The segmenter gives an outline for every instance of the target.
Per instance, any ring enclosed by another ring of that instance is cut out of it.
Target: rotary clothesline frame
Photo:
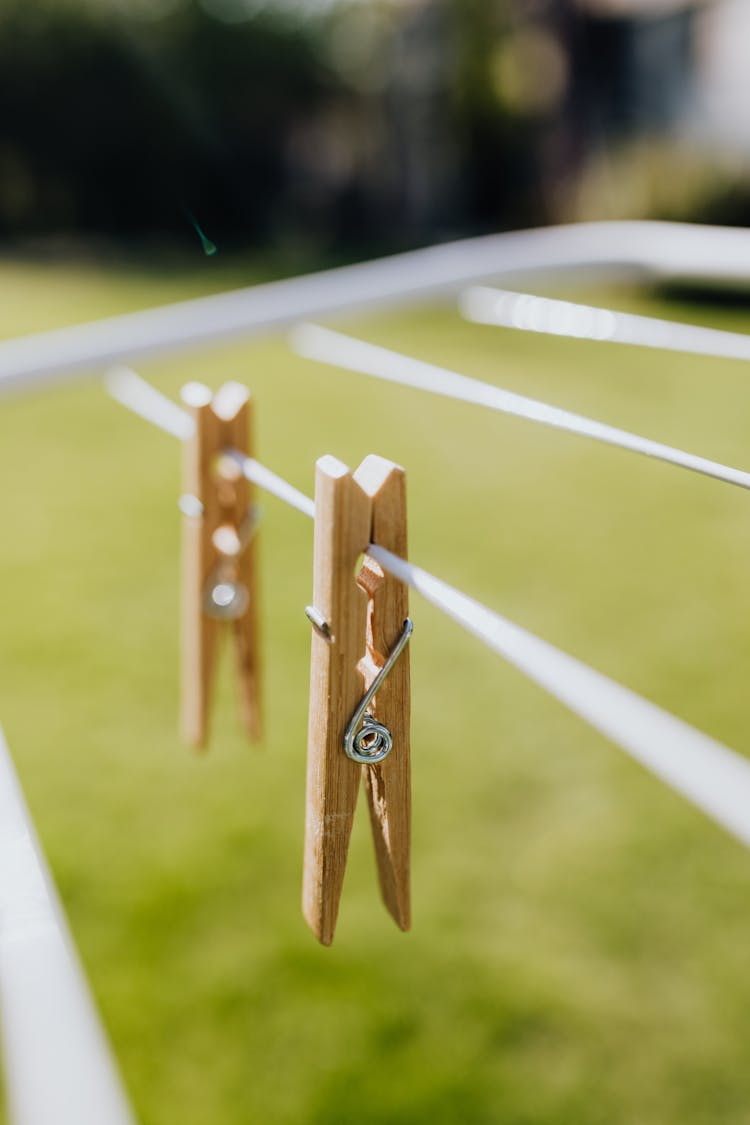
[[[582,718],[656,774],[750,847],[750,762],[713,739],[513,623],[432,574],[375,543],[370,543],[366,552],[388,572],[416,591]],[[131,370],[119,369],[107,377],[108,390],[117,401],[159,428],[186,440],[192,433],[190,416]],[[232,449],[224,451],[236,462],[247,479],[310,518],[315,519],[315,502],[260,462]]]
[[[494,279],[517,284],[584,271],[618,277],[750,282],[750,232],[663,223],[609,223],[512,233],[431,248],[375,262],[0,343],[0,390],[22,390],[121,362],[289,327],[305,318],[460,292],[473,283]],[[125,1125],[133,1120],[93,1007],[5,747],[0,738],[0,803],[5,831],[0,835],[6,877],[0,880],[0,964],[6,1080],[14,1125]],[[427,572],[374,544],[368,549],[382,566],[422,595],[750,845],[750,762],[517,626]],[[648,454],[743,487],[750,487],[750,475],[492,387],[494,407]],[[691,326],[670,326],[667,340],[662,328],[637,342],[703,354],[750,358],[750,338]],[[250,457],[239,461],[246,477],[311,517],[314,502]],[[161,427],[183,440],[188,434],[180,409],[149,388],[152,406],[163,410]],[[57,1019],[39,1005],[35,969],[43,966]],[[31,929],[24,911],[30,895],[37,904]],[[335,334],[347,349],[373,346]],[[477,384],[460,375],[422,364],[443,376]]]

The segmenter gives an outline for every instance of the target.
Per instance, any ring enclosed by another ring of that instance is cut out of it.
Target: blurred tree
[[[607,11],[605,0],[541,0],[108,0],[4,0],[0,9],[0,238],[56,233],[191,240],[196,222],[219,247],[294,242],[318,254],[394,248],[470,232],[601,214],[670,213],[670,183],[684,209],[697,199],[686,178],[652,173],[652,156],[628,155],[642,138],[656,137],[664,149],[686,103],[694,61],[692,8],[684,5],[662,16]],[[704,196],[707,179],[697,171],[689,179]],[[625,152],[629,176],[614,171]],[[660,185],[657,193],[644,189],[649,177]]]
[[[6,3],[0,15],[0,228],[2,234],[84,230],[127,235],[146,232],[173,233],[186,228],[186,213],[193,213],[216,235],[259,240],[272,224],[285,177],[283,139],[299,109],[325,96],[327,84],[307,35],[260,19],[237,27],[218,22],[195,6],[175,9],[157,23],[65,4]]]

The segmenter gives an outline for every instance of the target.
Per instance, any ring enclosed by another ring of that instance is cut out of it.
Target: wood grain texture
[[[331,945],[334,934],[362,768],[345,755],[343,748],[344,731],[364,692],[363,677],[357,666],[364,650],[368,597],[355,580],[355,566],[369,542],[371,522],[371,501],[343,464],[332,457],[323,457],[316,464],[313,602],[330,626],[330,642],[313,629],[312,644],[303,894],[303,913],[315,936],[325,945]]]
[[[387,909],[402,930],[408,930],[411,923],[410,883],[411,799],[410,741],[410,648],[408,644],[373,700],[370,709],[375,718],[390,729],[394,747],[382,763],[362,766],[373,834],[381,893]],[[360,664],[368,688],[400,636],[408,613],[408,587],[385,571],[370,556],[366,556],[358,580],[369,595],[366,656]],[[407,558],[406,477],[401,467],[378,456],[368,456],[353,475],[372,501],[371,541],[388,549],[402,558]]]
[[[218,437],[218,421],[211,407],[210,389],[199,384],[189,384],[183,391],[183,400],[195,423],[194,435],[183,444],[183,492],[198,499],[203,507],[202,515],[183,515],[182,536],[181,661],[180,727],[182,738],[195,747],[203,747],[206,743],[208,706],[215,660],[217,623],[202,612],[202,598],[206,580],[212,568],[215,553],[211,540],[212,531],[217,526],[218,502],[211,478]]]
[[[251,740],[258,741],[262,735],[260,664],[259,610],[260,606],[258,540],[257,533],[242,550],[237,561],[237,578],[248,589],[249,599],[247,611],[230,625],[233,641],[241,719]],[[214,398],[213,409],[219,420],[219,439],[221,448],[233,448],[250,456],[254,456],[254,404],[248,388],[234,382],[221,387]],[[218,480],[219,522],[240,530],[251,506],[256,503],[256,488],[242,475],[237,474],[228,480]]]
[[[224,557],[217,545],[236,544],[255,492],[234,462],[219,462],[220,454],[229,447],[249,454],[252,410],[248,389],[237,383],[227,383],[212,397],[209,388],[192,382],[183,389],[183,400],[195,422],[195,435],[183,444],[183,492],[201,501],[202,513],[183,515],[183,566],[181,619],[181,684],[180,727],[183,738],[195,747],[205,747],[208,735],[210,702],[215,674],[220,623],[204,611],[204,594],[218,564]],[[258,616],[259,604],[257,543],[253,539],[230,563],[236,570],[236,577],[249,591],[248,607],[243,616],[227,625],[234,640],[242,720],[251,737],[257,739],[261,732]]]

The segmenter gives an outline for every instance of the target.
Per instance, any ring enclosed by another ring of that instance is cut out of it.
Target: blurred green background
[[[146,1125],[391,1123],[720,1125],[750,1121],[750,985],[746,971],[750,857],[739,845],[429,606],[413,599],[414,929],[400,935],[378,900],[366,812],[359,808],[336,941],[329,951],[316,945],[300,914],[309,629],[302,611],[312,590],[310,522],[268,496],[262,538],[268,731],[262,751],[247,747],[240,733],[229,668],[223,666],[210,753],[200,758],[180,745],[176,735],[179,451],[176,442],[111,402],[96,379],[3,401],[0,419],[3,551],[0,717],[140,1120]],[[352,465],[373,450],[404,463],[409,473],[411,553],[416,562],[741,751],[747,749],[746,592],[750,539],[746,496],[741,490],[528,423],[308,364],[275,339],[142,365],[138,369],[172,397],[187,379],[247,381],[258,396],[260,458],[309,493],[315,457],[331,451]],[[750,385],[742,365],[476,328],[445,306],[345,322],[364,337],[732,464],[747,466]],[[42,266],[8,258],[0,266],[0,330],[5,336],[163,302],[253,280],[239,264],[114,270],[91,262]],[[599,290],[586,296],[628,308],[744,329],[742,309],[693,307],[649,295]]]
[[[174,441],[122,410],[93,378],[0,402],[0,718],[142,1125],[393,1125],[750,1125],[750,855],[703,817],[430,607],[414,599],[414,932],[400,935],[379,903],[365,808],[358,811],[336,942],[324,951],[308,933],[300,913],[311,580],[310,522],[268,497],[262,540],[268,735],[260,752],[243,743],[228,667],[222,667],[210,753],[196,757],[176,739],[179,451]],[[0,337],[20,335],[474,233],[578,219],[658,217],[746,224],[750,216],[750,5],[736,0],[0,0]],[[432,572],[742,752],[748,751],[746,594],[750,543],[747,495],[738,489],[524,422],[306,363],[275,338],[142,364],[138,370],[173,398],[187,379],[246,381],[258,395],[259,458],[310,494],[315,458],[330,451],[353,466],[372,451],[397,460],[409,470],[411,556]],[[470,326],[448,305],[340,321],[360,336],[738,467],[749,467],[750,384],[742,365]],[[579,295],[594,303],[747,330],[747,295],[707,303],[695,294],[588,288]],[[201,232],[219,251],[206,257]]]

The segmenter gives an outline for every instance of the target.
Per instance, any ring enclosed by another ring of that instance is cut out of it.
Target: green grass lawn
[[[358,813],[336,940],[331,950],[318,947],[301,919],[300,898],[310,626],[302,613],[311,591],[311,526],[268,496],[262,538],[268,732],[261,752],[242,741],[228,667],[223,665],[210,754],[196,757],[176,736],[179,452],[176,443],[111,402],[96,379],[0,402],[1,556],[0,718],[142,1125],[393,1125],[709,1125],[750,1123],[750,853],[415,595],[413,603],[414,929],[399,934],[379,902],[364,802]],[[409,472],[411,556],[426,568],[732,746],[750,753],[749,637],[750,497],[739,489],[539,426],[306,363],[272,339],[141,365],[139,371],[172,396],[187,379],[247,381],[258,397],[260,459],[310,493],[315,458],[330,451],[353,466],[372,451],[402,462]],[[750,377],[741,364],[521,335],[463,324],[450,306],[345,321],[362,336],[739,467],[750,468]],[[0,263],[0,333],[7,336],[170,301],[254,280],[251,271],[213,261],[191,271]],[[746,329],[741,313],[672,306],[632,294],[590,294],[632,308]]]

